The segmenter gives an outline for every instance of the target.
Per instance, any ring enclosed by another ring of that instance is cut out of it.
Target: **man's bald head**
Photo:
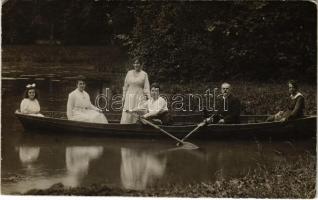
[[[225,82],[221,85],[221,91],[223,96],[226,97],[231,93],[231,85],[229,83]]]

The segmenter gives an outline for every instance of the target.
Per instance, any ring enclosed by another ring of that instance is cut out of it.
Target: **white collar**
[[[85,90],[81,91],[77,88],[76,89],[77,91],[82,94],[83,92],[84,94]]]
[[[293,99],[295,99],[299,96],[304,96],[299,92],[297,92],[297,94],[293,96],[294,95],[290,95],[291,99],[295,100]]]

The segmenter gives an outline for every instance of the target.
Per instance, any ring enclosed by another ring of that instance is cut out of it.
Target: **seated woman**
[[[43,117],[42,113],[41,115],[40,112],[40,107],[39,103],[37,99],[38,98],[38,94],[36,90],[35,91],[36,84],[34,83],[32,84],[28,84],[26,87],[25,93],[24,94],[24,98],[21,103],[20,106],[20,111],[22,114],[26,114],[36,116]]]
[[[297,83],[293,80],[290,80],[288,83],[290,96],[289,103],[287,106],[287,109],[284,111],[280,111],[274,115],[270,116],[267,120],[268,121],[282,121],[291,120],[303,117],[304,115],[305,101],[303,95],[298,91],[298,87]]]
[[[90,98],[87,92],[84,91],[85,87],[84,77],[81,76],[77,81],[77,89],[76,89],[70,93],[68,97],[67,108],[67,118],[70,120],[87,122],[96,123],[101,123],[105,124],[109,122],[107,120],[106,118],[103,114],[101,109],[98,108],[91,104]]]
[[[170,117],[169,112],[167,107],[167,103],[165,99],[159,96],[159,92],[160,88],[158,83],[153,83],[150,88],[150,99],[143,103],[135,109],[131,110],[134,112],[141,112],[146,113],[142,115],[145,119],[149,119],[155,123],[162,124],[166,125],[170,123]]]

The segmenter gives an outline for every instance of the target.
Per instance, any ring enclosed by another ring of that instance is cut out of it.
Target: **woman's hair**
[[[134,64],[137,60],[138,62],[141,66],[143,66],[144,60],[140,57],[134,57],[134,58],[130,60],[131,64]]]
[[[133,62],[134,62],[136,61],[141,62],[141,58],[138,56],[137,56],[133,58],[132,61]]]
[[[158,88],[160,92],[160,87],[159,83],[155,82],[151,84],[150,89],[154,88]]]
[[[291,84],[297,91],[298,89],[298,83],[294,80],[290,80],[289,79],[288,84]]]
[[[82,82],[86,83],[86,77],[82,75],[79,75],[78,77],[77,75],[76,84],[77,85],[79,81],[84,81]]]
[[[35,95],[34,99],[38,99],[38,92],[35,87],[30,87],[32,88],[26,88],[25,92],[24,93],[24,98],[29,98],[28,92],[33,89],[34,91],[35,89]]]

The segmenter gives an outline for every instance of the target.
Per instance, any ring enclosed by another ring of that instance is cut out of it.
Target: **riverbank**
[[[157,197],[194,197],[235,198],[314,198],[316,194],[315,186],[316,178],[316,157],[308,152],[301,156],[300,155],[295,163],[288,160],[280,161],[275,164],[274,167],[269,167],[261,164],[254,170],[247,173],[245,177],[226,180],[220,174],[216,174],[217,178],[216,181],[198,183],[196,184],[182,185],[181,183],[177,185],[166,185],[155,188],[149,188],[143,191],[128,190],[117,188],[113,188],[106,185],[93,185],[86,187],[67,188],[60,184],[56,184],[45,190],[30,190],[23,195],[63,195],[67,196],[71,195],[90,196],[134,196]]]

